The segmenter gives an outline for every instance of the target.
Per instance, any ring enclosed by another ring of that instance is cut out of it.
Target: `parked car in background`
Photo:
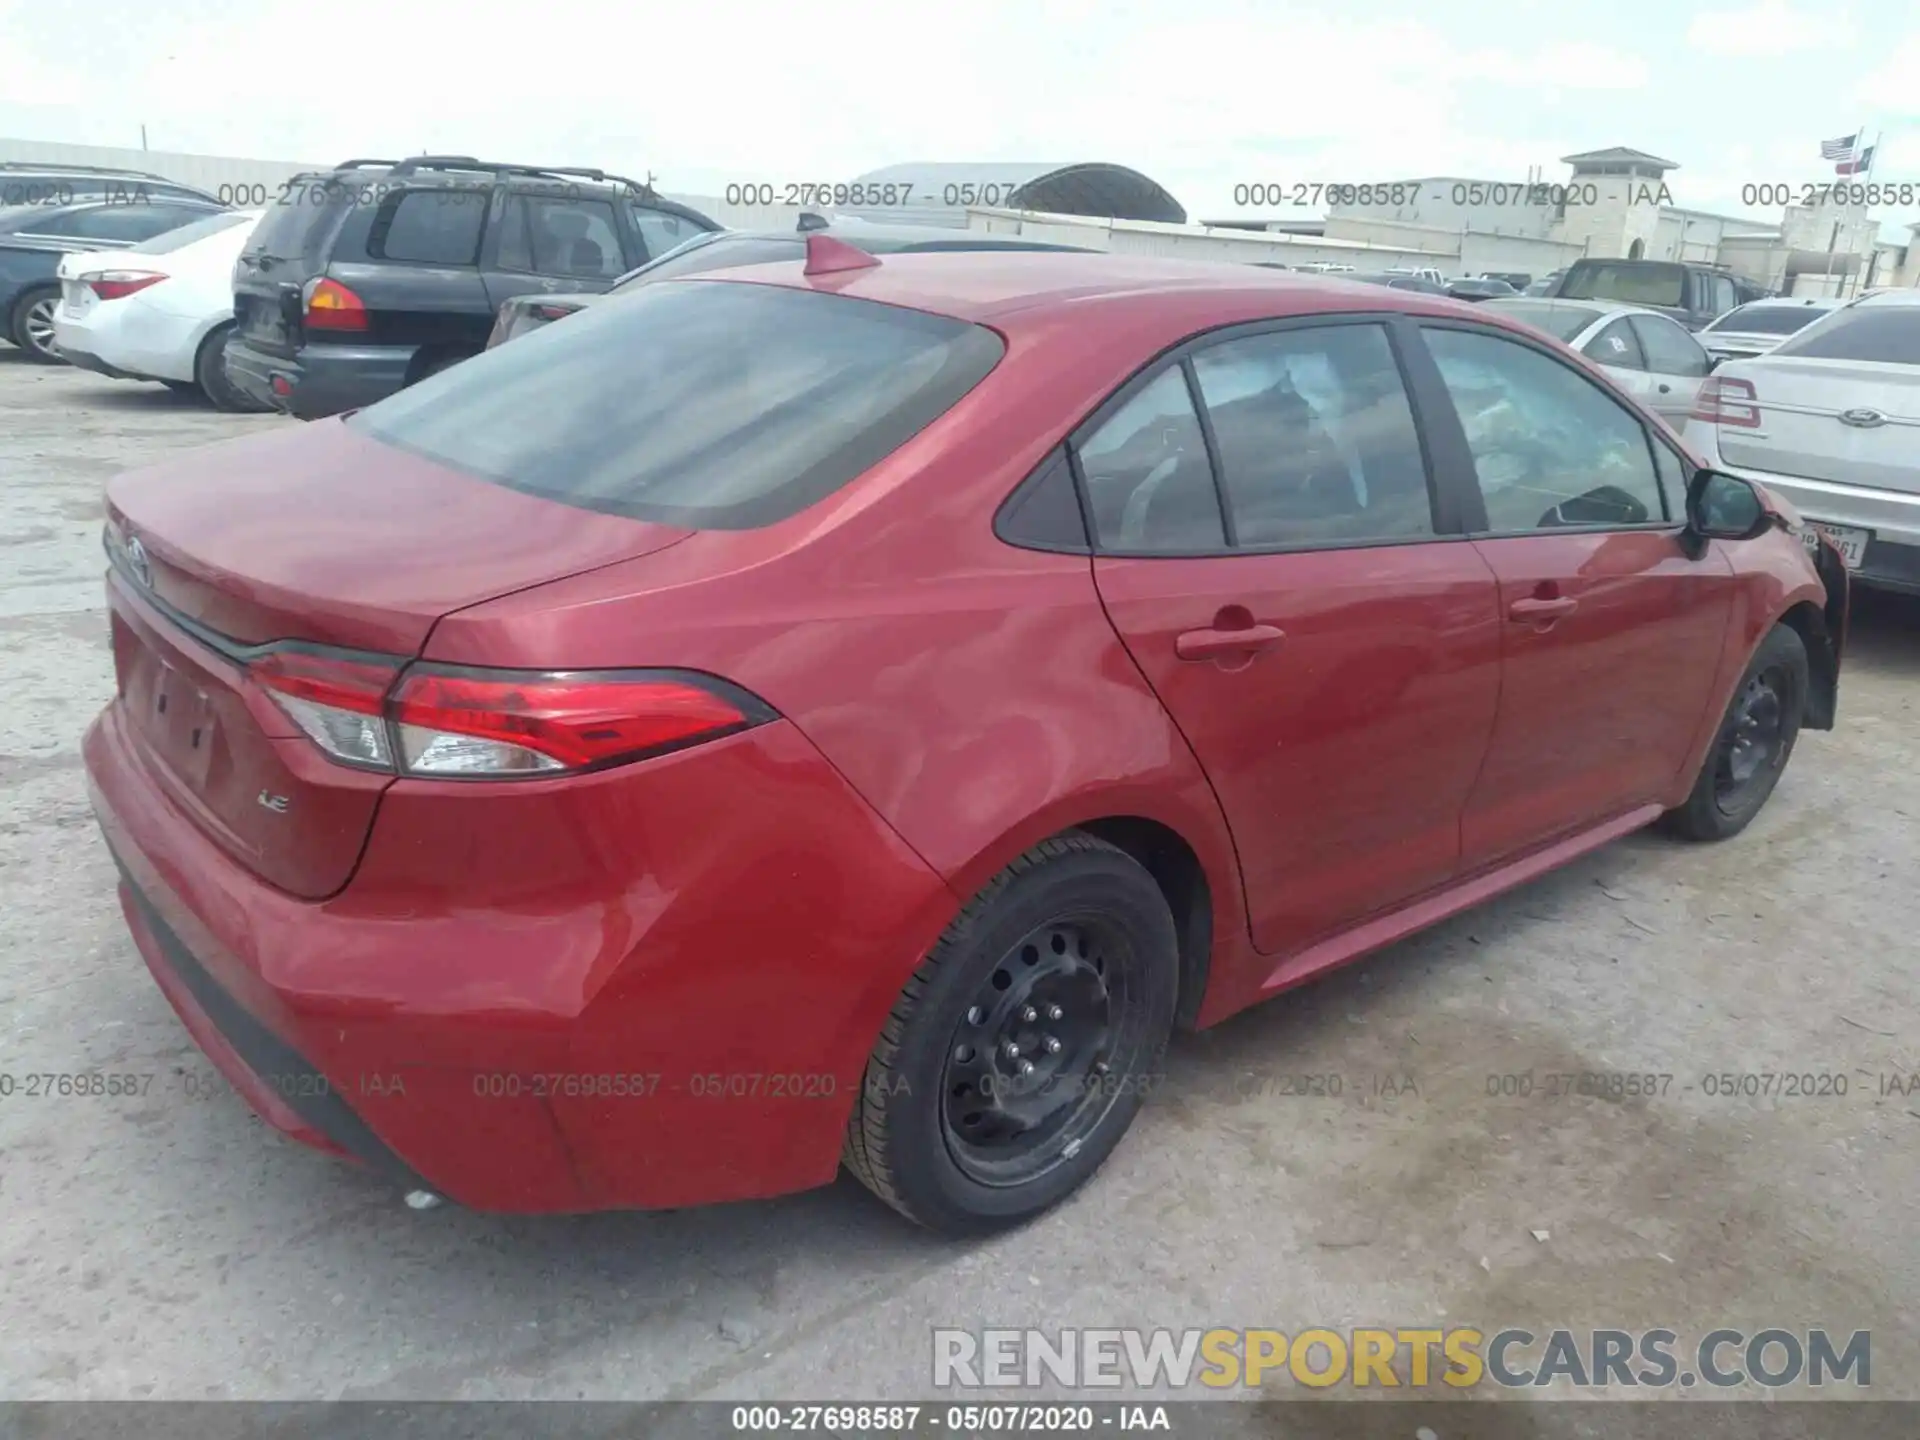
[[[269,431],[114,477],[105,491],[115,695],[84,738],[84,765],[136,945],[190,1033],[270,1125],[434,1197],[497,1212],[672,1207],[825,1186],[842,1164],[894,1209],[947,1233],[1004,1228],[1062,1201],[1103,1164],[1153,1085],[1175,1024],[1203,1027],[1660,819],[1696,841],[1733,836],[1765,805],[1803,729],[1833,726],[1847,591],[1837,557],[1808,555],[1763,489],[1696,466],[1674,435],[1597,371],[1523,325],[1445,299],[1212,264],[1099,254],[869,254],[816,233],[804,264],[669,279],[485,354],[349,417]]]
[[[443,154],[396,161],[351,160],[328,172],[302,177],[282,192],[251,236],[234,270],[235,327],[227,346],[227,370],[240,391],[299,418],[313,419],[371,403],[484,350],[500,305],[520,294],[604,289],[639,265],[718,225],[703,214],[660,197],[648,185],[597,170],[507,165]]]
[[[144,170],[31,162],[0,162],[0,210],[25,205],[65,206],[87,199],[102,199],[123,204],[143,204],[158,201],[185,200],[217,205],[223,203],[213,194]]]
[[[1447,278],[1436,268],[1432,267],[1387,267],[1385,274],[1421,279],[1433,284],[1444,286]]]
[[[717,231],[697,236],[663,257],[627,273],[604,293],[587,292],[521,295],[503,303],[488,341],[489,349],[577,312],[598,301],[633,292],[636,287],[672,278],[782,260],[797,261],[805,258],[808,234],[836,234],[874,255],[952,251],[1086,251],[1081,247],[1030,240],[1016,236],[916,225],[887,225],[804,215],[794,231]]]
[[[1828,312],[1763,355],[1724,361],[1706,383],[1684,434],[1709,464],[1762,483],[1789,501],[1807,521],[1809,544],[1821,533],[1831,539],[1861,583],[1920,594],[1920,291],[1876,291]]]
[[[1432,295],[1446,295],[1446,287],[1430,279],[1402,272],[1355,272],[1342,274],[1342,278],[1362,283],[1378,285]]]
[[[1303,264],[1298,267],[1299,271],[1320,274],[1356,274],[1356,266],[1339,262],[1317,261]]]
[[[67,204],[28,204],[0,211],[0,333],[33,360],[43,363],[61,363],[54,341],[55,313],[62,295],[58,272],[61,259],[69,253],[124,248],[223,211],[217,203],[185,198],[133,202],[95,198]]]
[[[69,363],[115,378],[159,382],[178,390],[200,392],[219,410],[241,411],[265,408],[237,389],[225,374],[224,351],[233,316],[232,271],[240,250],[263,211],[223,211],[121,251],[76,253],[63,257],[58,272],[64,295],[53,322],[56,348]]]
[[[1523,293],[1529,297],[1542,297],[1550,295],[1564,274],[1564,270],[1555,270],[1523,287]]]
[[[1735,306],[1768,297],[1766,289],[1717,266],[1688,262],[1611,259],[1584,259],[1574,262],[1546,293],[1553,298],[1597,300],[1655,310],[1696,331]]]
[[[1449,282],[1445,287],[1445,293],[1453,298],[1474,302],[1497,298],[1518,296],[1519,291],[1503,279],[1484,277],[1464,277]]]
[[[1787,338],[1844,303],[1838,299],[1803,297],[1770,299],[1748,302],[1717,318],[1696,333],[1699,340],[1716,359],[1743,358],[1769,352]]]
[[[1523,292],[1535,280],[1531,274],[1522,272],[1483,272],[1479,278],[1503,280],[1517,293]]]
[[[1677,428],[1683,425],[1714,362],[1696,338],[1677,322],[1657,311],[1611,303],[1517,297],[1485,301],[1483,307],[1545,332],[1608,370],[1614,381]]]

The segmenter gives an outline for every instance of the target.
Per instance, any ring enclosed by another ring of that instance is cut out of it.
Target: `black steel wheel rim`
[[[1716,759],[1714,792],[1716,804],[1725,813],[1738,813],[1770,782],[1785,754],[1791,682],[1784,667],[1773,667],[1751,678],[1736,698],[1730,724],[1724,735]]]
[[[1074,1157],[1127,1087],[1142,1038],[1137,951],[1119,927],[1091,916],[1056,920],[1033,929],[1000,958],[967,1005],[949,1043],[942,1079],[941,1120],[948,1151],[961,1172],[978,1183],[999,1186],[1026,1184]]]

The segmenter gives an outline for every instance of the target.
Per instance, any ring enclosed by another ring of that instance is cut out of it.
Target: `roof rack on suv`
[[[655,194],[651,173],[645,182],[595,168],[540,166],[485,161],[467,155],[427,154],[414,156],[398,162],[372,159],[356,159],[343,162],[339,169],[379,166],[388,166],[395,176],[409,175],[422,170],[460,170],[501,175],[518,175],[559,179],[577,178],[596,183],[616,184],[650,198]]]

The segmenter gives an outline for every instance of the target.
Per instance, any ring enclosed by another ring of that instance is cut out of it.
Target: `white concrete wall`
[[[1491,182],[1460,177],[1435,177],[1416,181],[1387,182],[1409,193],[1400,197],[1411,203],[1393,204],[1390,187],[1388,199],[1362,204],[1357,200],[1326,206],[1327,222],[1378,222],[1430,227],[1454,233],[1466,230],[1494,234],[1547,238],[1555,213],[1552,203],[1542,203],[1526,183]]]

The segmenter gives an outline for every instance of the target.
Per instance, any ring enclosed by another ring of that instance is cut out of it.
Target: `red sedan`
[[[1793,512],[1748,482],[1701,469],[1667,428],[1556,342],[1450,300],[1256,268],[1058,254],[867,255],[818,236],[808,258],[663,283],[475,359],[355,415],[253,436],[117,477],[108,488],[108,589],[119,692],[85,737],[85,764],[137,947],[200,1046],[273,1126],[472,1208],[525,1212],[680,1206],[819,1186],[843,1163],[893,1207],[939,1230],[972,1231],[1029,1217],[1081,1185],[1127,1130],[1176,1025],[1202,1027],[1660,818],[1695,840],[1733,835],[1765,804],[1803,727],[1832,727],[1847,595],[1836,555],[1806,549]]]

